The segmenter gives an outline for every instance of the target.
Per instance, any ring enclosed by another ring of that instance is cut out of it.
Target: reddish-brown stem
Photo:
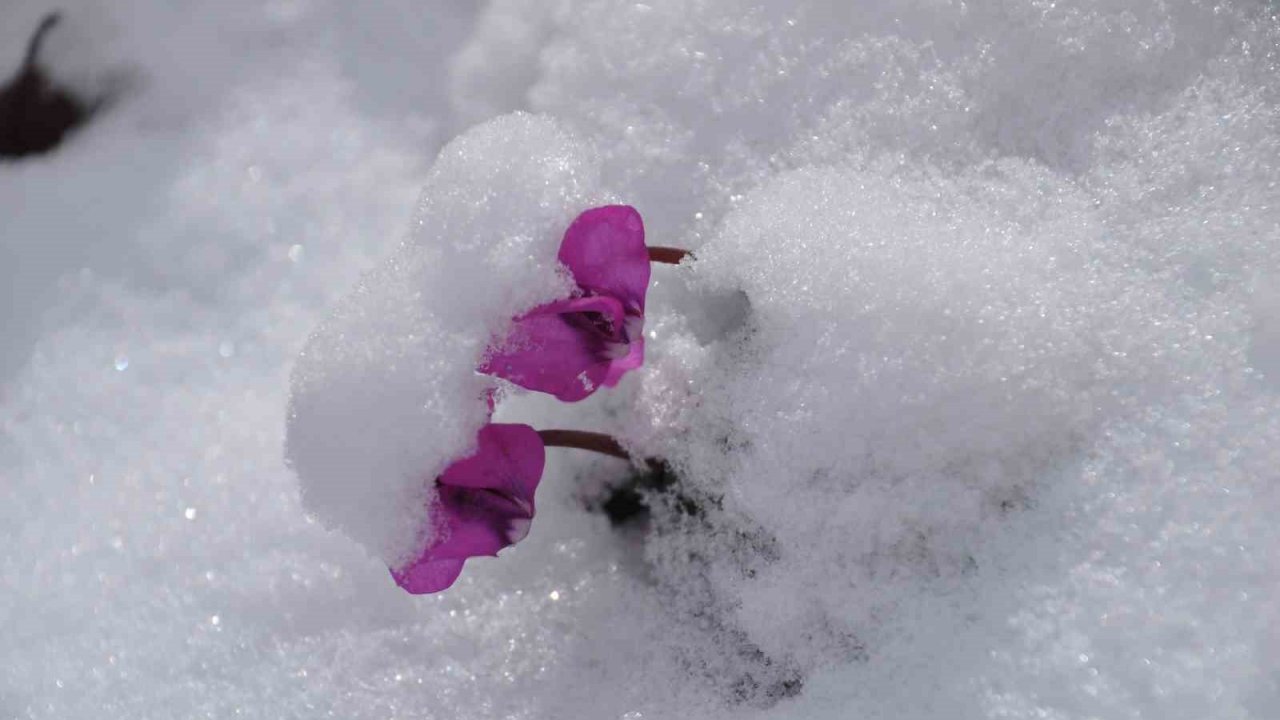
[[[690,251],[678,248],[658,246],[648,246],[649,259],[652,262],[671,264],[678,264],[687,256],[692,254]]]
[[[591,451],[623,459],[630,459],[630,457],[617,441],[611,436],[601,433],[574,430],[552,429],[537,431],[545,446],[574,448]]]

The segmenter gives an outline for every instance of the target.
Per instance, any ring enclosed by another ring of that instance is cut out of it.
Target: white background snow
[[[841,2],[512,0],[189,2],[79,0],[49,40],[48,65],[60,81],[88,92],[117,87],[119,101],[50,155],[0,164],[0,718],[1280,718],[1280,203],[1280,11],[1274,2]],[[638,453],[669,459],[706,512],[696,517],[659,501],[648,532],[614,529],[589,501],[629,471],[619,460],[550,449],[531,535],[496,559],[473,560],[452,590],[414,598],[395,587],[380,556],[394,555],[410,464],[445,463],[480,417],[454,406],[481,385],[459,365],[512,309],[553,295],[556,228],[600,198],[632,203],[643,213],[651,243],[695,249],[696,261],[653,269],[645,368],[577,406],[523,396],[503,402],[497,419],[612,432]],[[328,418],[285,464],[290,383],[300,351],[319,327],[319,404]],[[46,3],[9,0],[0,7],[0,67],[14,69]],[[320,484],[297,460],[345,443],[362,448]]]

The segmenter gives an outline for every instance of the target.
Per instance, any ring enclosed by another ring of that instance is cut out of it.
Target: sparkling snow
[[[70,88],[116,93],[116,103],[52,154],[0,167],[0,718],[338,717],[343,718],[1276,718],[1280,709],[1280,173],[1280,21],[1274,3],[1023,2],[621,2],[244,0],[201,4],[84,0],[49,39],[49,69]],[[647,316],[647,365],[614,389],[572,406],[516,393],[501,402],[498,420],[612,432],[637,453],[667,458],[699,511],[658,496],[648,528],[613,528],[592,503],[631,470],[621,460],[551,449],[530,537],[495,559],[475,559],[449,592],[415,598],[396,589],[386,569],[423,531],[421,480],[467,449],[487,383],[469,368],[511,313],[565,291],[553,259],[559,231],[579,209],[607,201],[630,202],[643,213],[651,243],[693,248],[694,260],[655,268]],[[0,74],[14,69],[45,5],[21,0],[0,8]]]

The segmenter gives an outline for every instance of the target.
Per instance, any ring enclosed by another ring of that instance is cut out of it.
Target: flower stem
[[[678,264],[687,256],[693,255],[690,251],[679,248],[656,246],[649,246],[648,249],[650,262],[654,262],[670,264]]]
[[[545,446],[573,448],[591,451],[623,459],[630,459],[630,457],[617,441],[611,436],[601,433],[574,430],[552,429],[537,431]]]

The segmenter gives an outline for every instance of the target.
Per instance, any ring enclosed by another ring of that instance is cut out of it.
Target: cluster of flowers
[[[557,257],[570,272],[576,287],[571,298],[538,306],[514,319],[508,336],[491,348],[477,370],[532,391],[545,392],[567,403],[582,400],[601,387],[614,387],[625,373],[642,365],[644,308],[652,261],[678,262],[684,251],[646,246],[642,218],[633,207],[616,205],[589,209],[577,217],[565,232]],[[432,593],[448,588],[458,578],[467,557],[493,555],[527,536],[535,510],[534,495],[543,473],[546,445],[585,446],[570,437],[590,434],[567,431],[538,431],[528,425],[488,423],[478,433],[475,453],[450,464],[438,478],[430,512],[434,530],[419,555],[405,566],[391,569],[394,580],[409,593]],[[606,441],[602,450],[597,436],[597,450],[622,455],[614,442]]]

